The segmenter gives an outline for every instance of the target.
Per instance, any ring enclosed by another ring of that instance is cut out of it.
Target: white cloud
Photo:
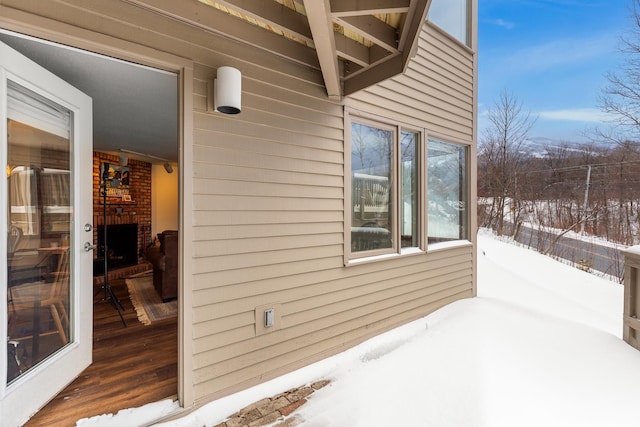
[[[609,114],[605,113],[598,109],[594,108],[578,108],[574,109],[564,109],[544,111],[537,113],[537,116],[541,119],[560,121],[594,122],[598,122],[598,123],[611,121],[614,117]]]
[[[539,0],[543,3],[546,3],[552,5],[566,6],[575,7],[602,7],[606,3],[600,2],[595,2],[592,0],[587,1],[577,0]]]
[[[582,37],[559,39],[536,45],[527,46],[516,51],[505,60],[505,66],[513,71],[537,71],[551,69],[561,66],[587,62],[603,56],[609,56],[615,49],[617,40],[614,34],[605,33],[588,38]]]
[[[515,23],[498,18],[497,19],[489,20],[485,21],[489,24],[497,26],[502,27],[508,30],[515,28]]]
[[[484,3],[492,3],[500,5],[503,4],[511,4],[516,3],[528,7],[566,7],[595,8],[609,6],[609,5],[606,1],[584,0],[501,0],[485,0]]]

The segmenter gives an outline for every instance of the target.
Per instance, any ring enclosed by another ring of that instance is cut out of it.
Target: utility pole
[[[588,199],[590,184],[591,169],[591,165],[588,165],[587,176],[586,181],[585,194],[583,208],[583,217],[581,222],[580,233],[582,236],[584,233],[584,225],[587,217]]]

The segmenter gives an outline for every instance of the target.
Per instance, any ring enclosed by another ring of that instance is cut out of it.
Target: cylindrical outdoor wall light
[[[241,112],[241,73],[238,69],[228,66],[223,66],[218,68],[217,73],[217,77],[215,80],[215,110],[225,114],[237,114]]]

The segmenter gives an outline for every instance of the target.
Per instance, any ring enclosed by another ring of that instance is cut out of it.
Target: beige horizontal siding
[[[286,356],[300,348],[314,343],[313,335],[325,335],[325,340],[333,332],[347,324],[363,326],[372,321],[381,321],[391,313],[397,314],[415,308],[428,302],[458,293],[463,292],[467,289],[463,279],[458,284],[446,283],[426,289],[422,288],[404,295],[395,295],[373,300],[376,294],[369,296],[368,301],[352,308],[353,304],[348,301],[344,301],[332,310],[331,316],[315,317],[311,320],[285,327],[278,333],[279,343],[274,343],[274,337],[265,335],[224,346],[215,343],[215,350],[206,350],[212,346],[205,346],[201,349],[206,351],[198,354],[198,343],[202,340],[196,340],[196,353],[194,366],[197,371],[211,367],[216,370],[229,372],[249,365],[251,360],[259,361]],[[296,349],[291,349],[290,342],[297,342]]]
[[[241,225],[223,225],[199,227],[199,234],[195,237],[195,241],[207,241],[215,239],[253,239],[257,238],[308,235],[339,233],[343,233],[343,224],[341,220],[340,222],[302,223],[291,222],[286,224],[275,224],[271,223],[266,225],[261,224]]]
[[[193,278],[193,289],[206,289],[213,286],[227,286],[254,282],[297,275],[308,272],[322,272],[332,268],[337,268],[343,259],[341,251],[338,257],[337,250],[333,250],[337,254],[331,257],[304,259],[287,263],[285,272],[282,264],[276,264],[260,265],[253,255],[246,263],[248,266],[237,269],[225,270],[225,265],[219,260],[207,260],[202,268],[207,270],[203,272],[197,271]],[[291,247],[290,251],[298,251],[299,249]],[[216,272],[210,272],[213,268],[219,269]]]
[[[240,278],[247,280],[261,274],[270,277],[271,268],[264,268],[277,265],[285,265],[280,274],[288,272],[295,275],[303,267],[299,264],[306,261],[316,261],[311,271],[315,271],[315,267],[320,266],[325,262],[329,262],[326,258],[335,257],[335,254],[342,251],[342,244],[319,246],[300,247],[293,249],[283,249],[258,252],[259,251],[243,254],[231,254],[214,257],[203,257],[196,260],[195,273],[210,271],[211,265],[216,265],[224,274],[216,275],[215,283],[220,283],[228,286],[229,282],[233,283]],[[200,290],[212,280],[212,276],[197,276],[194,288]],[[219,294],[215,293],[214,301],[218,300]],[[256,260],[256,253],[260,253],[260,259]],[[229,279],[229,275],[234,276]]]
[[[203,306],[196,311],[215,313],[213,318],[209,316],[196,316],[196,318],[206,318],[206,329],[201,329],[201,336],[216,336],[226,330],[228,317],[236,316],[238,312],[248,314],[253,313],[253,308],[270,297],[274,301],[285,302],[286,316],[282,319],[286,326],[294,326],[302,322],[310,322],[336,314],[331,311],[341,309],[342,305],[345,310],[349,311],[360,305],[366,305],[365,301],[384,301],[395,295],[407,299],[408,293],[434,290],[438,286],[443,287],[461,285],[468,282],[470,272],[465,265],[456,265],[456,271],[451,270],[452,266],[436,270],[436,274],[424,272],[411,274],[406,277],[374,281],[358,286],[350,286],[343,281],[338,281],[342,286],[323,284],[300,286],[267,294],[265,290],[241,299],[237,299]],[[218,298],[234,298],[236,293],[230,293],[225,287],[217,291]],[[430,281],[429,286],[424,285],[426,280]],[[243,342],[239,336],[235,342]],[[229,311],[230,306],[234,309]]]
[[[250,168],[242,167],[243,179],[255,182],[257,181],[274,184],[295,182],[301,185],[324,186],[338,188],[342,188],[344,183],[342,174],[333,175],[310,173],[299,168],[296,170],[291,170],[294,162],[289,162],[288,170],[268,168]],[[232,165],[218,165],[214,168],[207,167],[206,163],[201,162],[194,164],[194,173],[200,180],[225,180],[229,176],[239,175],[237,168],[239,167]],[[322,157],[322,153],[318,153],[318,157]]]
[[[305,211],[298,211],[280,212],[277,218],[267,216],[261,211],[239,211],[221,211],[209,212],[197,211],[193,213],[195,225],[199,226],[216,225],[223,227],[227,225],[248,225],[271,224],[299,224],[320,223],[333,222],[338,221],[342,224],[343,218],[342,212],[329,211],[315,212],[312,219]]]
[[[469,277],[464,275],[458,278],[450,278],[426,288],[418,281],[390,289],[382,289],[378,292],[367,293],[357,304],[339,295],[333,295],[334,302],[325,307],[314,305],[314,309],[289,316],[282,320],[289,325],[283,325],[282,335],[286,336],[286,341],[293,340],[303,343],[307,341],[310,334],[321,333],[326,330],[339,327],[346,322],[369,317],[371,313],[387,310],[398,309],[400,305],[408,309],[418,300],[435,295],[441,296],[451,292],[464,291]],[[284,353],[290,350],[285,342],[281,345],[271,345],[274,338],[263,335],[255,339],[253,338],[242,340],[230,340],[228,345],[222,346],[214,339],[217,348],[211,351],[208,345],[198,348],[198,344],[204,340],[196,340],[196,367],[207,367],[213,360],[216,365],[225,361],[231,364],[237,362],[238,358],[247,357],[261,358],[256,353],[265,350],[272,352],[277,351]],[[404,292],[399,294],[398,289]]]
[[[198,338],[198,344],[202,348],[196,348],[196,352],[211,348],[210,344],[212,343],[221,348],[245,342],[253,338],[255,333],[254,326],[255,319],[253,311],[248,310],[240,314],[236,314],[207,321],[196,324],[194,330],[194,338]],[[294,313],[294,307],[286,312],[292,311],[282,320],[287,324],[293,325],[305,323],[303,317],[313,316],[313,321],[317,320],[315,316],[302,309]],[[438,288],[462,286],[469,280],[468,275],[463,274],[458,279],[448,278],[444,283],[431,285],[431,290],[435,292]],[[310,310],[323,308],[317,306],[312,297],[297,300],[299,308],[309,306]],[[327,295],[327,300],[339,298],[337,302],[346,302],[350,300],[343,295],[336,295],[332,293]],[[413,284],[415,291],[424,286],[415,280]],[[356,294],[362,290],[353,287],[349,293]],[[229,332],[233,330],[243,330],[237,334]],[[220,330],[220,333],[212,333],[211,330]],[[392,293],[395,290],[387,290]],[[410,286],[406,286],[407,291]],[[372,292],[372,297],[376,294]],[[337,308],[332,309],[337,312]]]
[[[280,236],[260,238],[217,240],[202,242],[195,242],[194,247],[195,257],[211,257],[222,256],[226,254],[255,254],[285,250],[292,248],[301,249],[309,247],[320,247],[342,243],[342,233],[327,234],[288,236]]]
[[[421,126],[429,131],[467,141],[473,141],[474,115],[474,54],[465,47],[459,44],[430,24],[426,23],[420,36],[417,52],[410,62],[406,73],[392,78],[349,97],[347,104],[357,110],[378,115],[402,122]]]
[[[203,290],[193,298],[203,304],[195,309],[195,319],[207,319],[202,325],[196,323],[195,328],[201,336],[194,341],[195,352],[194,365],[204,371],[196,374],[206,378],[208,370],[207,360],[216,360],[215,365],[233,369],[240,360],[267,360],[250,369],[264,370],[266,366],[275,366],[271,358],[289,359],[291,350],[302,354],[314,347],[314,340],[331,333],[351,334],[350,328],[361,322],[383,322],[378,316],[386,316],[393,312],[392,318],[437,301],[443,303],[450,296],[470,296],[471,266],[471,247],[463,247],[455,250],[433,253],[430,261],[425,262],[423,257],[412,257],[401,260],[398,265],[383,263],[339,270],[334,268],[324,271],[314,271],[247,282],[241,284]],[[253,337],[251,331],[243,326],[234,334],[228,334],[229,318],[244,311],[243,318],[250,322],[254,307],[269,301],[280,302],[285,315],[282,320],[283,329],[270,336]],[[296,343],[294,350],[290,346],[291,341]],[[212,349],[210,343],[217,343],[217,347]],[[420,315],[428,313],[427,308]],[[328,336],[330,342],[334,337]]]
[[[390,282],[398,278],[398,270],[401,269],[403,275],[407,275],[428,272],[433,278],[441,275],[440,270],[448,268],[461,262],[466,262],[470,250],[466,247],[453,250],[430,254],[426,263],[423,256],[408,257],[399,259],[395,262],[389,262],[343,269],[330,269],[320,276],[315,272],[322,270],[314,269],[303,274],[298,273],[287,278],[266,278],[255,281],[245,281],[241,284],[233,284],[207,288],[197,292],[197,305],[223,304],[225,296],[221,295],[230,286],[234,287],[231,299],[240,299],[249,297],[253,295],[272,294],[279,292],[290,292],[301,289],[309,294],[312,288],[321,293],[332,292],[350,287],[356,288],[367,285],[375,281]],[[221,306],[215,306],[221,317],[226,314]],[[295,268],[295,262],[290,265],[281,268]]]
[[[185,334],[194,338],[186,348],[187,366],[193,366],[192,383],[185,384],[198,403],[255,384],[337,352],[398,325],[417,318],[458,299],[472,296],[473,252],[471,245],[348,267],[344,267],[344,104],[328,101],[320,72],[279,58],[124,1],[53,0],[42,2],[7,0],[1,4],[49,18],[53,30],[59,22],[96,32],[96,41],[105,36],[193,60],[193,93],[187,94],[193,105],[193,163],[183,165],[183,179],[194,192],[182,212],[192,225],[193,240],[184,242],[191,257],[183,261],[193,273],[182,285],[193,304],[182,308],[190,312],[193,324],[185,325]],[[350,107],[454,137],[471,141],[473,124],[473,55],[426,24],[418,48],[406,74],[390,79],[345,100]],[[235,66],[243,72],[243,109],[240,115],[230,116],[207,112],[207,87],[221,65]],[[281,329],[257,336],[255,308],[269,303],[280,303]],[[188,9],[194,3],[183,2]]]
[[[294,340],[292,344],[297,350],[273,357],[269,350],[264,354],[265,360],[255,360],[249,369],[229,372],[217,371],[215,365],[195,371],[196,394],[202,395],[215,394],[225,385],[231,382],[236,382],[246,387],[253,382],[256,377],[265,378],[271,378],[275,375],[295,369],[334,353],[348,349],[346,343],[351,345],[390,329],[388,325],[395,326],[404,323],[409,319],[414,319],[452,302],[464,298],[473,296],[470,290],[465,285],[460,291],[450,290],[439,295],[431,295],[425,298],[412,301],[411,308],[397,308],[376,312],[375,317],[381,320],[359,318],[341,325],[347,332],[343,334],[337,334],[335,330],[327,329],[309,336],[313,343],[302,347],[306,343]],[[210,381],[202,381],[203,378],[215,378]],[[301,354],[310,356],[301,358]]]

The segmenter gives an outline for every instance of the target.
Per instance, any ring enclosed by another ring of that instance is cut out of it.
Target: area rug
[[[173,318],[177,316],[178,305],[176,299],[165,303],[159,296],[153,286],[153,276],[149,274],[127,278],[125,281],[127,285],[131,301],[136,311],[138,319],[143,325],[151,325],[152,323]]]

